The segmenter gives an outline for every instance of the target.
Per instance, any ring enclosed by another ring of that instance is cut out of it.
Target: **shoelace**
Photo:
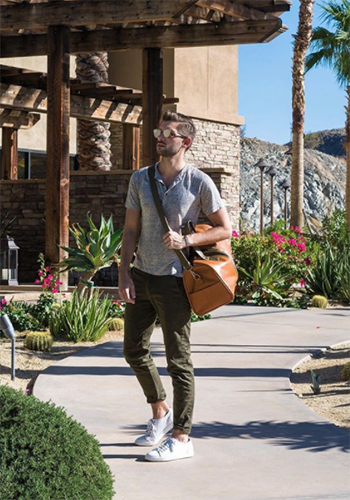
[[[165,451],[169,448],[170,448],[171,453],[173,450],[174,443],[172,439],[168,439],[162,443],[157,449],[157,450],[159,454]]]
[[[154,437],[155,432],[155,428],[154,423],[152,419],[151,418],[148,422],[147,428],[145,433],[145,437]]]

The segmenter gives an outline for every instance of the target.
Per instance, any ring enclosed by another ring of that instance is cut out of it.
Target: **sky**
[[[291,104],[293,41],[292,35],[297,33],[299,1],[292,0],[291,10],[281,15],[282,23],[288,26],[288,30],[270,42],[265,44],[243,45],[239,47],[239,114],[245,118],[245,136],[251,138],[256,137],[262,140],[279,144],[284,144],[290,141],[291,137],[292,111]],[[305,118],[305,133],[314,132],[327,129],[342,128],[345,124],[345,111],[344,107],[346,103],[345,89],[340,88],[331,69],[322,66],[314,68],[307,73],[305,79],[305,97],[306,101]],[[314,6],[313,27],[318,26],[323,22],[318,18],[322,9],[315,2]]]

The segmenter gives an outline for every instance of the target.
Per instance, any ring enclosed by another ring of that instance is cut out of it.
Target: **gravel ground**
[[[291,386],[294,392],[301,398],[303,402],[321,416],[326,419],[341,427],[350,429],[350,383],[342,381],[341,372],[344,364],[350,362],[350,343],[345,343],[324,351],[324,356],[316,359],[312,358],[307,360],[298,366],[294,371],[291,377]],[[314,395],[311,387],[312,382],[311,377],[311,370],[320,375],[319,380],[321,392],[317,395]]]
[[[31,393],[32,388],[38,374],[52,364],[85,348],[120,338],[124,335],[122,331],[113,331],[108,333],[97,342],[85,342],[75,343],[64,340],[55,340],[51,352],[40,352],[30,351],[23,346],[24,334],[18,334],[16,341],[16,378],[13,382],[11,379],[11,342],[6,339],[0,339],[0,385],[6,385],[22,391]]]

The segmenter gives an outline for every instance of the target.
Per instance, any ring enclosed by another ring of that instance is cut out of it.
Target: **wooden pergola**
[[[266,43],[285,31],[279,15],[291,8],[289,0],[54,0],[0,0],[0,53],[2,58],[48,55],[47,74],[1,66],[0,124],[7,129],[3,136],[10,165],[16,155],[16,135],[19,128],[33,126],[38,119],[38,112],[47,113],[46,253],[46,258],[51,264],[63,259],[64,254],[59,245],[68,246],[69,206],[69,117],[124,123],[127,131],[130,152],[137,140],[136,126],[143,122],[143,166],[158,160],[152,130],[158,124],[163,104],[177,100],[166,101],[163,92],[162,48],[175,48]],[[108,52],[129,49],[143,49],[142,70],[143,74],[142,93],[111,85],[92,85],[70,78],[70,55],[86,52]]]

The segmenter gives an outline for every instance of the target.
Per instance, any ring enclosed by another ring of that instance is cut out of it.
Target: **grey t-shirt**
[[[131,177],[125,206],[129,209],[141,210],[141,232],[134,263],[135,267],[147,273],[155,275],[167,275],[182,276],[183,270],[182,265],[174,250],[167,248],[163,241],[164,232],[153,199],[148,176],[148,170],[150,166],[135,172]],[[155,178],[165,216],[172,230],[179,232],[182,224],[190,220],[196,225],[201,209],[207,216],[223,208],[224,203],[212,179],[207,174],[192,166],[187,163],[172,183],[167,189],[156,165]]]

